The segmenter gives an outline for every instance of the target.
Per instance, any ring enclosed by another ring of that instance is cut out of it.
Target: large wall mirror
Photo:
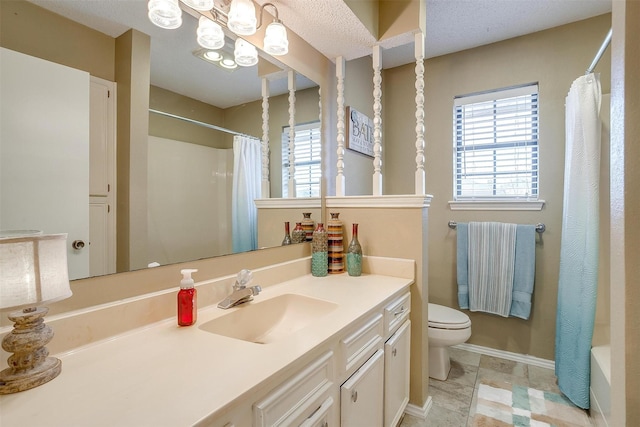
[[[261,51],[257,66],[227,69],[203,58],[203,52],[196,42],[198,20],[191,11],[185,9],[180,28],[172,30],[159,29],[148,20],[147,1],[125,2],[102,0],[82,2],[75,0],[2,0],[1,44],[8,49],[62,64],[90,64],[83,70],[111,82],[109,72],[118,67],[118,37],[132,29],[151,40],[146,53],[148,63],[149,103],[144,112],[148,117],[148,140],[145,152],[138,158],[130,157],[129,173],[134,174],[136,163],[147,170],[144,192],[136,193],[140,188],[116,186],[118,192],[127,192],[133,206],[137,197],[145,198],[146,212],[138,212],[144,230],[140,234],[127,230],[127,239],[145,238],[144,251],[131,250],[130,259],[122,263],[111,260],[112,267],[92,269],[87,251],[89,238],[49,222],[60,188],[46,193],[52,196],[44,207],[31,209],[28,218],[18,213],[13,223],[3,223],[11,217],[4,193],[7,188],[19,188],[4,174],[2,183],[3,217],[1,228],[19,228],[42,229],[47,233],[68,232],[70,243],[76,240],[88,241],[86,247],[70,251],[70,275],[74,279],[147,267],[148,263],[169,264],[233,253],[231,214],[234,133],[263,139],[265,129],[263,121],[264,85],[268,85],[268,117],[270,197],[282,197],[283,132],[290,123],[290,68]],[[295,71],[295,123],[301,125],[319,121],[319,85]],[[68,222],[81,223],[91,210],[89,204],[100,200],[85,194],[86,205],[79,209],[76,201],[68,215],[62,214]],[[119,217],[111,239],[118,240],[115,248],[132,245],[122,241],[120,230],[128,219]],[[221,53],[233,55],[233,40],[229,38]],[[74,210],[82,213],[84,219],[76,220],[71,217]],[[115,169],[115,183],[119,183],[120,163]],[[129,58],[132,64],[145,69],[135,58]],[[48,218],[39,223],[35,213],[44,215]],[[28,199],[31,195],[23,193],[17,198]],[[55,176],[39,177],[50,182]],[[86,57],[86,50],[94,51],[93,56]],[[110,203],[122,203],[120,196]],[[126,227],[138,227],[132,220]],[[92,44],[89,49],[77,45]],[[83,265],[74,268],[75,261]]]

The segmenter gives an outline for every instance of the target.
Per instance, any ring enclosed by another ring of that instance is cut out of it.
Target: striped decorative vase
[[[306,241],[311,242],[312,240],[313,233],[315,228],[315,222],[311,217],[311,213],[303,213],[303,218],[301,222],[302,226],[302,227],[305,231],[306,235]]]
[[[335,274],[344,272],[344,257],[343,234],[343,224],[339,218],[339,213],[330,213],[331,219],[327,221],[328,244],[328,269],[330,274]]]

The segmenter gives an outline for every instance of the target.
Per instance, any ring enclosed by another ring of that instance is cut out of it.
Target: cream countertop
[[[193,425],[204,419],[212,420],[237,400],[250,395],[271,379],[286,376],[287,372],[298,368],[296,361],[314,350],[372,310],[378,308],[390,297],[404,293],[413,280],[367,273],[357,278],[342,274],[319,278],[306,275],[264,289],[251,304],[283,294],[293,293],[326,300],[339,304],[336,309],[316,322],[275,343],[265,345],[246,342],[199,330],[198,325],[243,307],[221,310],[214,306],[199,309],[197,325],[179,328],[173,318],[59,355],[63,365],[62,374],[52,381],[32,390],[0,397],[0,426],[7,427],[30,425],[35,426],[180,426]]]

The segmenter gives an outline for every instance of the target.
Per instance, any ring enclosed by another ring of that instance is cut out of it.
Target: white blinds
[[[320,191],[321,169],[320,159],[321,154],[320,131],[320,126],[319,121],[302,125],[296,125],[295,130],[294,155],[295,169],[296,197],[320,197]],[[289,164],[289,127],[284,127],[282,135],[282,158],[283,162],[282,175],[282,198],[288,197]]]
[[[481,199],[521,199],[536,200],[538,196],[538,85],[534,84],[514,88],[454,98],[454,198],[458,200]]]

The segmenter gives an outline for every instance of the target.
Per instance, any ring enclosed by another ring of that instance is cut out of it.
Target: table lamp
[[[48,357],[49,353],[45,346],[54,336],[52,329],[44,323],[43,319],[49,310],[41,305],[67,298],[72,295],[68,277],[66,234],[58,234],[46,235],[39,232],[24,233],[10,232],[0,232],[0,309],[15,308],[7,317],[14,322],[14,329],[2,339],[2,348],[12,354],[7,360],[9,367],[0,372],[0,394],[10,394],[34,388],[55,378],[61,371],[61,361],[53,357]]]

